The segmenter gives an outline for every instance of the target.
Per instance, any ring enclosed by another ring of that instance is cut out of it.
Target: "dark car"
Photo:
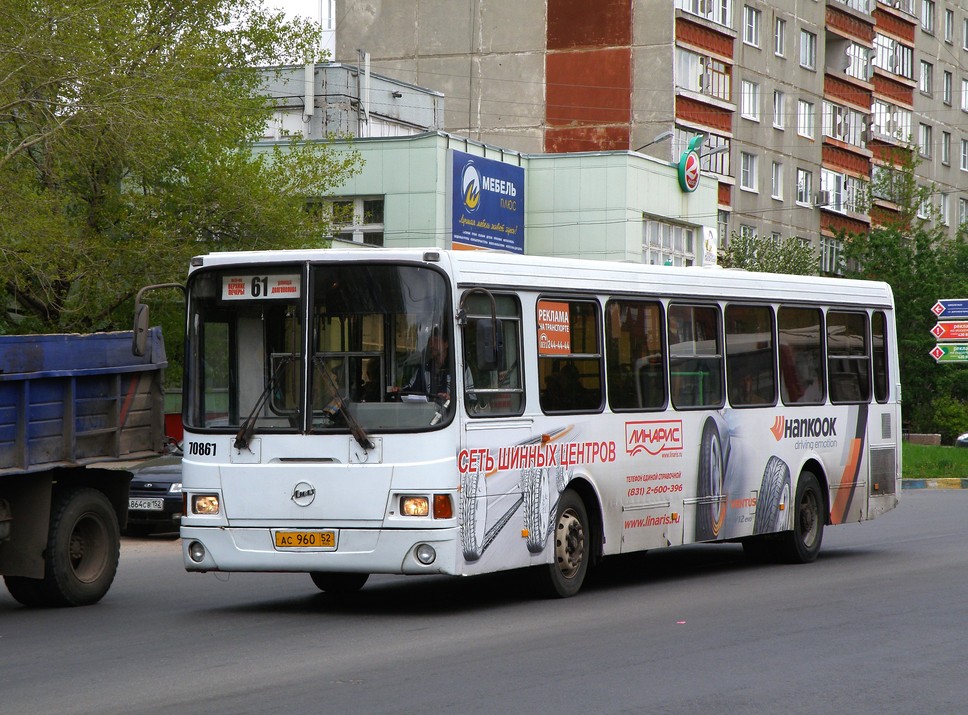
[[[130,535],[144,535],[149,533],[178,532],[183,508],[181,466],[181,456],[165,456],[146,461],[132,469],[133,477],[130,484],[128,516],[126,533]]]

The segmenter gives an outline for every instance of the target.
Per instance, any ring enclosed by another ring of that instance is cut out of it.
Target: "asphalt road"
[[[968,711],[968,498],[967,491],[906,491],[900,508],[876,521],[827,529],[821,559],[808,566],[751,565],[734,545],[690,547],[607,561],[577,598],[557,601],[531,599],[519,573],[472,579],[373,577],[361,594],[341,601],[318,592],[305,574],[197,575],[182,571],[178,541],[171,538],[125,539],[117,582],[102,603],[89,608],[40,611],[22,609],[4,592],[0,597],[0,713],[437,713],[960,713]]]

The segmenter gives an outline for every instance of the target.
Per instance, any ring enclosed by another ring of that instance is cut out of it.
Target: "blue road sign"
[[[951,319],[968,318],[968,299],[942,299],[937,301],[931,310],[934,315],[938,318]]]

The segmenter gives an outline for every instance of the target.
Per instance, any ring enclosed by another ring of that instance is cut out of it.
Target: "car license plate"
[[[275,531],[274,536],[276,548],[297,549],[336,549],[336,531]]]
[[[164,507],[163,498],[129,498],[129,510],[150,511],[162,511]]]

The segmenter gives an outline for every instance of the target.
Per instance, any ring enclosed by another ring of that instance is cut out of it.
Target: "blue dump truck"
[[[118,567],[121,529],[125,526],[131,472],[110,465],[157,455],[164,450],[163,371],[167,363],[160,329],[150,329],[142,356],[133,355],[131,332],[63,335],[0,336],[0,572],[10,593],[19,603],[34,607],[87,605],[102,599],[112,583]]]

